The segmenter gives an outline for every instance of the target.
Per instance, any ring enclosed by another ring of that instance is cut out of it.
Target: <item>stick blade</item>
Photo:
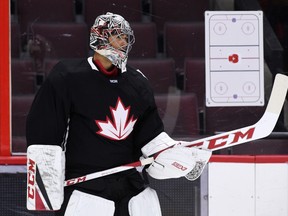
[[[286,98],[288,86],[288,76],[281,74],[276,74],[273,86],[270,96],[270,97],[266,110],[266,112],[277,113],[275,114],[280,114],[281,111]]]

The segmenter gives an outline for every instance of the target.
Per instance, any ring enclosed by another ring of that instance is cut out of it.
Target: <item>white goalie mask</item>
[[[129,24],[122,16],[108,12],[107,14],[101,15],[97,17],[94,24],[91,28],[90,37],[90,47],[96,52],[104,56],[110,60],[112,64],[121,69],[125,68],[128,56],[128,54],[132,47],[132,45],[135,41],[134,35],[132,30]],[[118,50],[112,46],[109,41],[109,36],[115,36],[125,38],[127,42],[124,46],[119,46]]]

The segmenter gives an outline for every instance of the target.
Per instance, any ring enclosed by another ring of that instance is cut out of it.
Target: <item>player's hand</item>
[[[194,160],[192,152],[192,148],[182,147],[179,147],[175,148],[171,148],[166,150],[162,152],[157,156],[152,164],[146,170],[150,176],[156,179],[164,179],[177,178],[182,177],[186,175],[193,169],[196,164],[195,160]]]

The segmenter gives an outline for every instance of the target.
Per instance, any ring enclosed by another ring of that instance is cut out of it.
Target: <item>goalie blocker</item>
[[[59,210],[62,204],[64,195],[64,184],[65,176],[64,178],[65,168],[65,155],[60,146],[52,145],[30,145],[27,150],[27,195],[26,204],[28,210]]]

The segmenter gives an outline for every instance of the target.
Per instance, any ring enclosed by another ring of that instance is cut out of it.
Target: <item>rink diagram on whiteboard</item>
[[[264,106],[264,87],[263,32],[263,15],[261,11],[205,11],[205,29],[206,83],[206,105],[211,107],[216,106]]]

